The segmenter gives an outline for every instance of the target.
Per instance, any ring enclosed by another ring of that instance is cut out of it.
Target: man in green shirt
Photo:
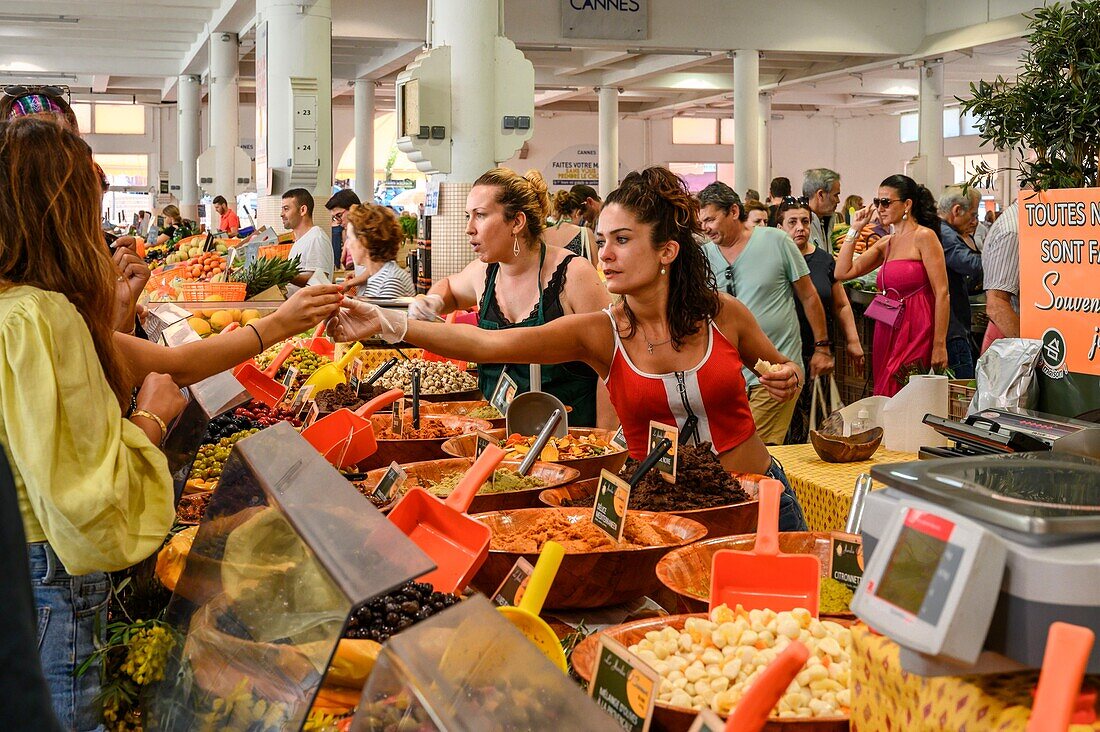
[[[746,216],[739,197],[728,185],[716,181],[699,193],[701,224],[710,241],[702,248],[715,275],[719,289],[739,299],[753,314],[763,331],[780,352],[796,363],[801,362],[801,340],[794,297],[800,300],[814,334],[815,348],[807,378],[830,373],[834,365],[824,312],[820,299],[810,279],[808,267],[793,241],[782,230],[766,227],[749,228],[744,223]],[[792,416],[796,399],[781,403],[772,400],[747,364],[744,372],[750,403],[758,433],[766,444],[782,444]]]

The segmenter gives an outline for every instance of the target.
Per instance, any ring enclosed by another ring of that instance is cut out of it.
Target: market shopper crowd
[[[479,363],[479,387],[488,395],[504,373],[526,391],[530,364],[542,364],[542,388],[572,407],[571,425],[622,427],[632,458],[644,459],[650,420],[676,424],[690,442],[711,444],[726,470],[771,475],[783,484],[780,529],[806,530],[804,515],[783,471],[766,446],[806,439],[812,379],[830,377],[839,348],[857,365],[866,358],[843,281],[875,272],[875,289],[897,304],[894,320],[877,322],[871,352],[875,394],[894,395],[908,374],[949,366],[960,377],[974,372],[968,296],[979,287],[986,267],[992,321],[1011,334],[1016,284],[1007,251],[1014,248],[1013,212],[991,227],[982,253],[975,243],[979,200],[975,192],[949,186],[938,199],[903,174],[885,178],[867,207],[850,195],[840,213],[841,177],[828,169],[807,170],[798,199],[785,179],[773,181],[767,202],[743,199],[726,184],[713,183],[694,196],[671,171],[657,166],[629,174],[605,199],[584,185],[551,198],[541,174],[496,168],[478,178],[467,198],[467,231],[476,260],[414,300],[406,312],[382,309],[360,299],[413,296],[413,279],[395,260],[403,237],[392,210],[341,193],[325,205],[342,240],[337,247],[314,219],[314,198],[301,188],[282,195],[282,216],[304,268],[278,311],[234,332],[169,350],[132,334],[149,271],[124,242],[109,250],[99,225],[103,185],[88,148],[60,111],[53,117],[33,113],[0,123],[0,438],[11,469],[27,549],[42,671],[61,725],[80,730],[97,728],[98,673],[75,674],[96,648],[109,591],[106,573],[140,562],[160,547],[175,518],[171,477],[159,445],[185,401],[178,389],[231,367],[325,320],[340,341],[379,335]],[[226,232],[240,227],[224,199],[215,202]],[[476,311],[473,325],[444,323],[443,316],[459,310]],[[354,271],[341,285],[331,284],[343,252]],[[169,226],[183,223],[178,209],[165,208]],[[833,235],[843,222],[851,225],[844,237]]]

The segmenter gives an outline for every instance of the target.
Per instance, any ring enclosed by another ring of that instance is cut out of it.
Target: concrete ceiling
[[[621,88],[620,113],[627,116],[662,117],[677,115],[728,116],[732,114],[732,59],[715,41],[744,44],[746,37],[761,40],[761,87],[772,94],[772,113],[800,111],[845,116],[915,110],[920,62],[926,59],[944,59],[946,96],[964,95],[971,81],[1014,73],[1023,45],[1026,3],[998,0],[976,17],[971,13],[958,28],[944,28],[939,12],[954,6],[941,0],[875,1],[772,0],[795,14],[749,13],[758,29],[746,29],[735,13],[723,13],[693,35],[676,26],[676,7],[690,7],[685,22],[697,23],[700,7],[723,5],[715,0],[653,0],[650,40],[638,43],[565,40],[552,25],[557,3],[506,0],[505,29],[535,66],[537,108],[548,113],[596,110],[595,88],[611,85]],[[173,102],[179,73],[205,73],[207,37],[214,31],[241,34],[241,101],[251,101],[253,89],[255,0],[249,0],[0,0],[0,84],[34,82],[68,83],[76,98],[131,98],[148,103]],[[423,46],[426,30],[425,0],[333,0],[332,87],[336,105],[351,104],[351,79],[368,78],[378,80],[377,105],[392,108],[392,80]],[[851,39],[838,38],[833,26],[838,14],[856,18],[879,12],[880,33],[871,35],[850,22]],[[925,33],[886,28],[892,13],[900,25],[921,23]],[[776,24],[795,25],[787,35],[774,33]],[[684,46],[688,35],[712,47]],[[821,6],[831,6],[819,19],[812,14]],[[679,42],[674,46],[659,45],[670,38]],[[819,26],[827,30],[816,34],[806,31]]]

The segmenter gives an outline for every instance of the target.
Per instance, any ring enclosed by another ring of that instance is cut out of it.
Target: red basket
[[[246,283],[236,282],[189,282],[181,285],[181,291],[184,301],[204,301],[215,295],[227,302],[242,302],[246,299],[247,289]]]

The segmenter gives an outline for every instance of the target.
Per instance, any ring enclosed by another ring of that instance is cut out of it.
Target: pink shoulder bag
[[[894,329],[904,313],[905,302],[896,289],[886,287],[885,276],[885,267],[889,259],[889,252],[891,241],[887,241],[885,258],[882,267],[883,290],[875,296],[865,310],[865,316],[882,323]],[[892,291],[900,296],[896,298],[890,297],[887,293]]]

